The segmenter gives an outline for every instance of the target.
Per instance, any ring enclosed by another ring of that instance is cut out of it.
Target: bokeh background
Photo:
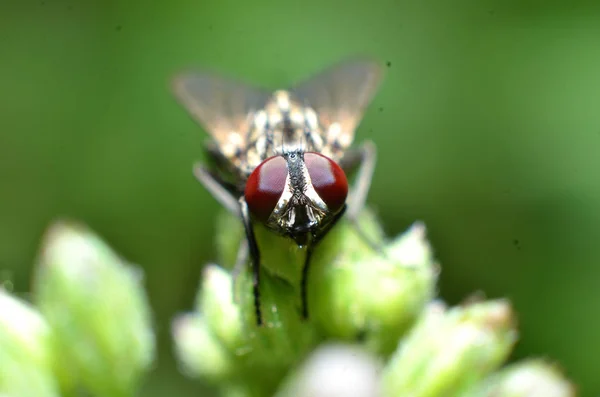
[[[370,198],[390,235],[399,233],[417,218],[425,221],[442,267],[440,294],[454,304],[478,289],[490,297],[509,297],[519,313],[521,337],[513,358],[533,355],[554,357],[580,387],[582,397],[600,394],[600,174],[600,3],[591,1],[443,0],[251,1],[217,0],[124,1],[116,0],[1,0],[0,13],[0,277],[13,283],[16,292],[27,293],[40,238],[49,221],[63,215],[81,220],[92,227],[126,258],[144,266],[161,345],[158,367],[146,386],[146,396],[202,396],[203,386],[178,374],[171,352],[168,324],[174,313],[190,308],[202,266],[213,259],[213,223],[219,204],[192,178],[191,163],[201,158],[201,145],[206,136],[174,101],[166,86],[171,75],[182,68],[206,66],[274,88],[283,86],[352,54],[369,54],[388,63],[387,77],[357,134],[357,140],[374,139],[380,150]]]

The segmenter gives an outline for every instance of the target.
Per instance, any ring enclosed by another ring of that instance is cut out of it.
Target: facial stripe
[[[281,196],[271,216],[271,217],[276,216],[280,216],[283,212],[290,201],[293,195],[291,186],[290,182],[289,171],[285,183],[285,187]]]
[[[304,162],[302,162],[303,175],[305,180],[306,186],[304,193],[311,201],[316,207],[323,211],[327,211],[327,206],[315,190],[309,173],[307,168]]]
[[[271,221],[279,219],[287,224],[281,226],[289,227],[293,227],[296,217],[296,211],[300,209],[306,211],[307,217],[312,221],[316,221],[320,215],[316,212],[326,212],[328,208],[326,204],[318,194],[312,184],[310,175],[300,153],[292,153],[287,157],[288,171],[285,187],[270,217]],[[295,203],[294,200],[304,201],[304,204]],[[282,217],[287,210],[287,217]],[[299,208],[298,205],[304,205],[304,208]],[[290,203],[293,206],[289,207]]]

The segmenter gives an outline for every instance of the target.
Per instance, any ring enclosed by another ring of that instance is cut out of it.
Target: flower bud
[[[4,395],[14,397],[56,397],[60,395],[57,382],[54,377],[52,365],[51,331],[48,325],[41,315],[30,305],[12,296],[2,288],[0,288],[0,396]]]
[[[265,272],[261,280],[261,304],[264,324],[258,328],[255,312],[250,272],[247,268],[239,274],[237,282],[238,301],[234,303],[231,273],[217,265],[209,264],[204,268],[201,287],[198,293],[194,312],[179,315],[172,324],[177,356],[185,372],[190,375],[202,377],[205,381],[219,385],[223,395],[249,396],[273,394],[282,377],[318,342],[317,336],[310,324],[301,321],[294,297],[295,291],[288,283]]]
[[[212,333],[221,341],[228,351],[232,352],[240,362],[246,363],[254,368],[269,368],[279,371],[292,365],[316,344],[316,336],[311,326],[300,319],[295,297],[297,293],[288,283],[265,272],[261,273],[261,312],[264,323],[261,327],[257,326],[252,285],[248,268],[238,276],[237,290],[239,299],[236,304],[233,298],[232,277],[230,273],[216,265],[209,265],[204,269],[202,285],[197,301],[197,306]]]
[[[316,252],[309,279],[309,306],[315,320],[328,336],[348,341],[360,340],[372,351],[379,354],[390,354],[396,346],[398,340],[410,327],[425,305],[434,295],[437,270],[429,244],[426,239],[424,224],[416,223],[406,232],[389,243],[385,243],[377,222],[366,210],[361,217],[358,230],[349,223],[344,223],[322,242],[324,246]]]
[[[331,343],[323,345],[313,352],[308,358],[284,383],[276,396],[281,397],[380,397],[380,382],[381,360],[357,346]]]
[[[522,362],[510,365],[486,379],[477,386],[469,393],[464,397],[574,397],[576,394],[573,386],[564,377],[557,368],[540,359],[529,359]]]
[[[191,377],[199,377],[212,383],[225,380],[232,377],[236,369],[234,357],[216,337],[212,333],[208,328],[206,322],[199,313],[186,313],[175,318],[172,328],[172,332],[175,344],[175,351],[176,355],[179,360],[182,372]]]
[[[438,397],[459,395],[496,368],[506,359],[516,339],[511,309],[505,301],[499,300],[472,304],[447,310],[441,303],[435,302],[431,304],[407,337],[401,341],[397,350],[387,365],[383,375],[384,396]]]
[[[137,389],[142,376],[149,368],[153,361],[155,349],[154,335],[151,326],[150,310],[141,281],[141,272],[123,261],[98,237],[81,226],[58,221],[47,232],[39,259],[34,288],[36,303],[55,333],[57,346],[61,354],[61,380],[64,385],[81,384],[96,396],[129,396]]]

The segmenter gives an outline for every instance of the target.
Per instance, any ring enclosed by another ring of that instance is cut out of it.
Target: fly
[[[246,237],[239,246],[235,275],[250,258],[256,319],[259,326],[263,323],[259,291],[261,255],[255,238],[253,224],[260,222],[276,233],[293,239],[299,247],[306,247],[301,283],[302,317],[308,318],[306,281],[314,248],[344,214],[354,224],[365,202],[376,162],[376,148],[370,140],[357,147],[351,148],[356,130],[380,83],[383,69],[379,63],[363,59],[347,60],[328,68],[286,90],[271,91],[208,71],[183,72],[173,79],[173,91],[178,99],[191,115],[213,138],[206,145],[207,154],[214,164],[210,169],[201,164],[194,165],[194,175],[226,209],[242,219]],[[356,181],[350,189],[346,175],[358,168]]]

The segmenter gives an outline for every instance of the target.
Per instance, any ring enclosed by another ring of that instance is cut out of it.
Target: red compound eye
[[[263,161],[251,174],[246,184],[244,195],[250,211],[254,215],[261,221],[266,222],[276,206],[284,190],[286,179],[288,173],[287,164],[284,158],[280,156],[274,156]]]
[[[320,197],[332,211],[337,211],[344,205],[348,192],[348,183],[345,174],[339,165],[327,157],[317,153],[305,153],[304,160],[314,188]]]

